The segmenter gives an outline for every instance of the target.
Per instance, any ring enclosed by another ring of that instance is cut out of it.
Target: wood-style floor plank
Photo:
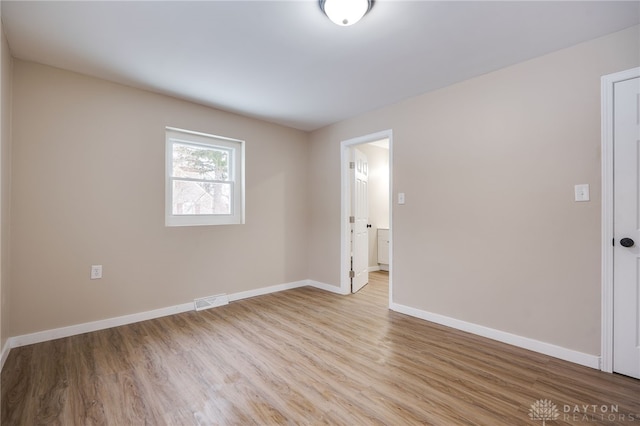
[[[393,312],[388,310],[388,276],[381,272],[371,274],[370,283],[356,295],[340,296],[308,287],[239,301],[207,311],[190,312],[11,350],[1,376],[1,420],[3,425],[319,425],[520,425],[543,424],[528,417],[532,403],[545,398],[554,402],[560,416],[546,425],[601,424],[640,424],[640,380],[601,372]],[[616,416],[602,416],[601,408],[586,414],[564,413],[564,406],[615,406]]]

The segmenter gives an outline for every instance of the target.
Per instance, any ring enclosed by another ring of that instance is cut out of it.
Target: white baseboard
[[[517,335],[464,321],[395,303],[391,303],[390,309],[402,313],[425,320],[460,330],[491,339],[571,362],[596,369],[600,369],[600,357],[588,354]]]
[[[380,271],[381,269],[379,265],[375,265],[377,266],[369,266],[368,270],[369,272],[373,272]]]
[[[8,349],[52,340],[105,329],[157,318],[194,310],[194,302],[189,302],[181,304],[149,311],[96,321],[65,327],[38,332],[30,334],[17,336],[9,338],[2,353],[2,365],[9,351]],[[228,296],[229,302],[295,288],[303,286],[310,285],[308,279],[290,283],[271,286],[258,289],[235,293]]]
[[[316,281],[311,280],[307,280],[308,285],[322,290],[342,295],[350,294],[349,293],[348,291],[344,291],[338,286],[336,286]]]
[[[230,302],[239,300],[263,295],[277,292],[296,288],[309,285],[308,279],[284,284],[275,285],[247,291],[230,294],[228,297]]]
[[[596,369],[600,367],[600,357],[583,353],[532,339],[425,311],[392,302],[390,309],[405,314],[488,338]],[[194,310],[194,302],[190,302],[164,308],[102,320],[96,321],[8,338],[0,355],[0,371],[4,365],[11,348],[23,346],[100,330]],[[340,287],[312,280],[299,281],[231,294],[228,296],[230,301],[234,301],[300,287],[308,285],[326,291],[343,295],[347,294]]]
[[[195,305],[191,302],[169,307],[133,314],[85,323],[23,335],[8,338],[11,348],[23,346],[76,335],[143,321],[193,310]]]
[[[10,346],[10,341],[8,338],[4,346],[3,345],[0,357],[0,370],[1,372],[3,368],[10,351],[11,347]]]

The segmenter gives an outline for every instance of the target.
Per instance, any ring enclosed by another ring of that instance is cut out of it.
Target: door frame
[[[389,143],[389,227],[390,234],[389,247],[389,305],[391,305],[393,291],[392,293],[393,233],[393,205],[392,201],[393,185],[392,179],[393,175],[393,139],[392,130],[388,129],[374,133],[342,141],[341,146],[341,215],[340,243],[341,245],[340,252],[340,292],[343,294],[351,294],[351,285],[349,276],[350,264],[350,229],[349,218],[351,206],[350,173],[349,164],[350,160],[350,149],[355,146],[369,143],[384,139],[388,139]]]
[[[613,126],[613,104],[614,84],[623,81],[633,78],[640,77],[640,67],[606,75],[601,77],[601,152],[602,218],[601,229],[602,233],[601,290],[601,347],[600,370],[613,373],[613,309],[614,273],[613,269],[614,249],[612,242],[614,238],[614,182],[613,175],[614,171],[613,148],[614,139]]]

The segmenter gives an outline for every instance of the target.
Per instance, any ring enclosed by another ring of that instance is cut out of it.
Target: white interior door
[[[353,150],[352,165],[353,163],[352,174],[352,214],[353,219],[351,232],[352,236],[352,249],[351,253],[352,265],[352,273],[351,292],[355,293],[368,283],[368,254],[369,250],[368,245],[369,240],[368,223],[369,208],[368,201],[368,163],[366,155],[354,147]]]
[[[640,177],[640,77],[614,83],[614,117],[613,121],[614,137],[614,218],[613,301],[613,371],[640,379]]]

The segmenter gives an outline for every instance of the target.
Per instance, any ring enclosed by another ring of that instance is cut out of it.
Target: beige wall
[[[369,232],[369,267],[378,267],[377,258],[377,228],[389,228],[389,150],[370,144],[363,144],[356,147],[367,156],[369,171],[368,181],[369,215],[369,224],[373,225]]]
[[[11,238],[11,302],[9,335],[14,336],[190,302],[193,298],[224,293],[233,293],[307,279],[308,206],[307,183],[308,137],[306,133],[41,65],[14,60],[13,187]],[[246,225],[168,228],[164,226],[164,179],[165,125],[246,140]],[[88,280],[91,264],[103,264],[103,280]]]
[[[393,301],[400,304],[587,353],[600,353],[600,76],[640,65],[640,33],[636,27],[494,72],[318,130],[311,135],[311,235],[309,278],[338,286],[340,263],[340,141],[388,129],[393,129],[393,190],[406,193],[406,205],[393,205]],[[573,185],[590,183],[592,202],[573,202]]]
[[[190,302],[194,297],[249,290],[308,278],[339,287],[340,251],[340,141],[393,128],[394,192],[406,192],[407,205],[393,205],[394,253],[394,302],[592,354],[599,354],[600,312],[600,76],[640,65],[640,35],[637,27],[435,91],[307,134],[179,100],[16,59],[13,74],[12,153],[9,144],[6,83],[11,81],[11,69],[3,49],[2,78],[2,304],[10,292],[10,307],[0,313],[3,344],[8,337]],[[164,228],[164,127],[168,125],[247,140],[247,224],[242,226]],[[590,183],[592,202],[579,204],[572,201],[574,184]],[[11,245],[7,254],[8,186],[8,164],[12,164]],[[95,281],[88,279],[90,264],[104,265],[104,279]],[[5,262],[9,253],[12,267],[8,278]]]
[[[8,307],[9,257],[10,201],[10,192],[11,153],[10,149],[11,143],[11,96],[12,60],[2,25],[0,20],[0,348],[4,348],[6,341],[9,336],[7,328]]]

